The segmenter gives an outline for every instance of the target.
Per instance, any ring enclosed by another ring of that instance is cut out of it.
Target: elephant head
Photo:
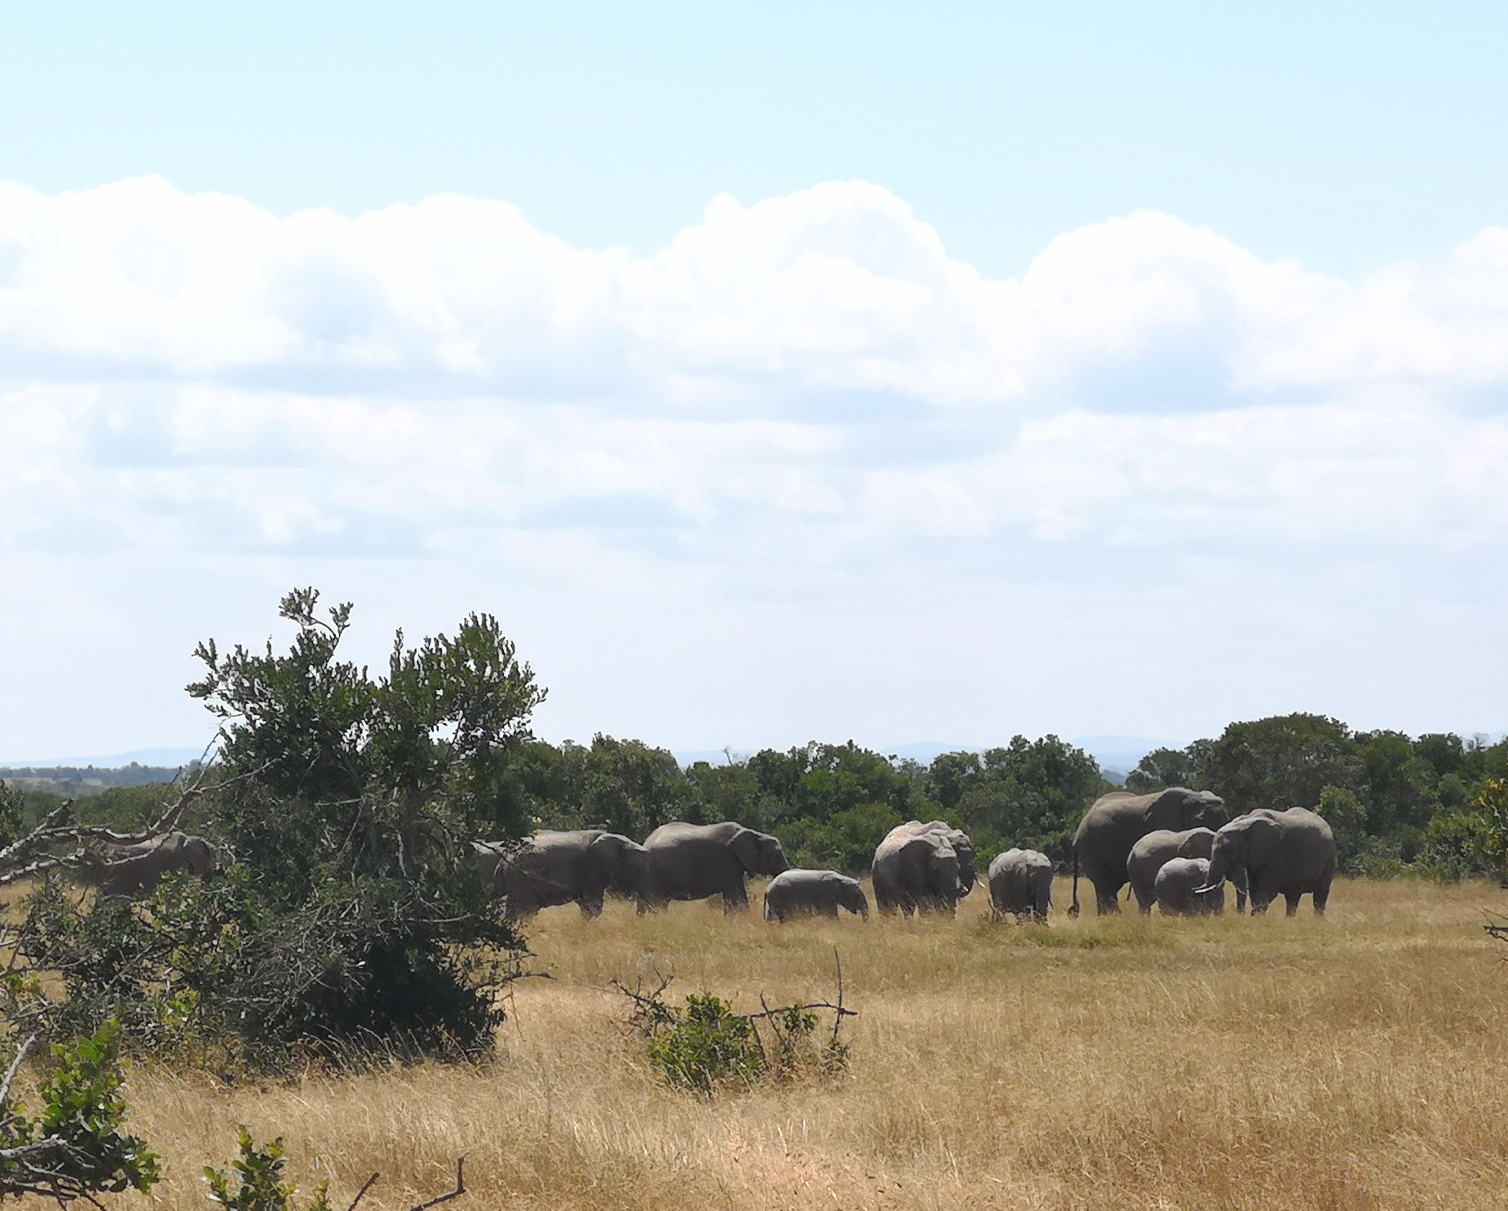
[[[1230,818],[1224,800],[1210,791],[1204,790],[1199,791],[1183,790],[1183,822],[1181,831],[1196,828],[1220,829]]]
[[[1276,838],[1277,826],[1272,820],[1261,814],[1243,815],[1221,827],[1215,835],[1211,850],[1208,879],[1204,885],[1196,889],[1196,894],[1203,894],[1231,879],[1241,885],[1249,881],[1249,872],[1253,863]]]
[[[951,902],[967,894],[968,887],[962,881],[962,864],[956,851],[950,846],[940,844],[932,847],[928,857],[928,870],[930,890],[938,898]]]
[[[869,905],[868,900],[861,886],[857,880],[849,880],[842,885],[839,895],[839,905],[850,912],[860,916],[866,920],[869,915]]]
[[[744,828],[733,836],[728,845],[750,875],[775,876],[791,868],[784,853],[782,845],[775,836]]]
[[[1211,854],[1216,833],[1208,827],[1201,826],[1187,831],[1180,843],[1175,856],[1185,858],[1197,858],[1208,859]]]
[[[222,866],[222,856],[220,851],[203,837],[188,835],[182,839],[180,851],[185,865],[191,873],[200,878],[205,878],[218,872]]]
[[[605,832],[592,842],[589,849],[606,878],[606,891],[610,894],[630,899],[638,899],[647,890],[648,864],[648,852],[643,846],[620,834]]]

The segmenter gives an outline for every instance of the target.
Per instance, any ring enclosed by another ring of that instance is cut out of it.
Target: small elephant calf
[[[1208,881],[1210,862],[1203,858],[1173,858],[1166,862],[1158,872],[1155,881],[1155,892],[1160,911],[1165,914],[1192,915],[1224,912],[1225,892],[1223,882],[1207,891],[1199,891]]]
[[[769,884],[764,895],[764,916],[767,921],[782,922],[794,916],[819,915],[837,919],[840,907],[867,920],[870,911],[867,898],[858,880],[830,870],[792,869],[779,874]]]
[[[1051,859],[1038,851],[1013,848],[996,856],[988,868],[988,879],[992,908],[999,915],[1014,914],[1017,918],[1045,922],[1051,909],[1054,868]]]

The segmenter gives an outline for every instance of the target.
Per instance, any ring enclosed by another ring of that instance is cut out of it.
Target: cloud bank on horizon
[[[73,584],[66,593],[14,593],[0,625],[63,640],[102,617],[79,568],[114,563],[109,643],[179,618],[197,599],[162,584],[211,565],[224,586],[349,580],[455,617],[474,607],[517,616],[545,681],[574,699],[541,721],[578,737],[600,726],[688,749],[855,735],[878,744],[941,734],[973,743],[1018,731],[1188,733],[1270,710],[1328,709],[1373,726],[1498,726],[1504,707],[1487,666],[1501,653],[1501,557],[1508,522],[1508,228],[1485,228],[1438,262],[1391,265],[1353,283],[1256,257],[1215,233],[1161,213],[1137,213],[1061,234],[1018,280],[990,280],[948,254],[937,232],[881,186],[834,182],[746,207],[725,196],[654,256],[567,247],[505,203],[444,195],[351,218],[315,210],[280,219],[234,197],[182,192],[149,177],[57,196],[0,183],[0,551],[34,583]],[[180,708],[141,705],[142,729],[65,738],[40,657],[10,655],[0,672],[34,696],[32,707],[0,706],[13,755],[174,742]]]

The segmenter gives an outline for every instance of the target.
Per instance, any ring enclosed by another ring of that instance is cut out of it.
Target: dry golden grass
[[[363,1206],[393,1208],[448,1187],[456,1154],[467,1152],[470,1195],[456,1207],[789,1207],[1480,1208],[1508,1206],[1508,952],[1483,938],[1483,915],[1508,901],[1495,886],[1338,883],[1326,919],[1301,916],[1204,920],[1057,918],[1049,930],[988,922],[981,889],[951,919],[853,921],[774,926],[698,904],[642,919],[620,904],[590,924],[568,908],[544,913],[530,930],[537,966],[555,977],[519,985],[495,1062],[474,1069],[426,1066],[370,1076],[224,1088],[204,1077],[138,1067],[130,1077],[135,1129],[165,1154],[170,1173],[150,1201],[165,1207],[205,1207],[198,1167],[229,1160],[238,1123],[262,1137],[286,1136],[294,1175],[305,1188],[326,1177],[342,1206],[373,1169],[384,1177]],[[672,994],[710,988],[742,1006],[832,993],[832,946],[841,948],[848,1000],[859,1009],[849,1073],[839,1079],[727,1093],[706,1101],[661,1085],[621,1029],[625,1006],[607,982],[633,975],[646,954],[677,972]]]

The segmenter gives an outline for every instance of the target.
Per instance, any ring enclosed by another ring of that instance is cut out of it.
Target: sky
[[[548,739],[635,736],[684,752],[849,739],[876,746],[1001,744],[1013,734],[1122,735],[1179,744],[1241,718],[1313,709],[1370,729],[1502,731],[1508,491],[1508,7],[1480,5],[200,5],[11,3],[0,11],[0,761],[203,745],[214,725],[186,693],[196,641],[286,643],[275,602],[296,584],[357,604],[350,653],[379,667],[399,626],[412,638],[449,629],[473,609],[495,613],[550,692],[536,725]]]

